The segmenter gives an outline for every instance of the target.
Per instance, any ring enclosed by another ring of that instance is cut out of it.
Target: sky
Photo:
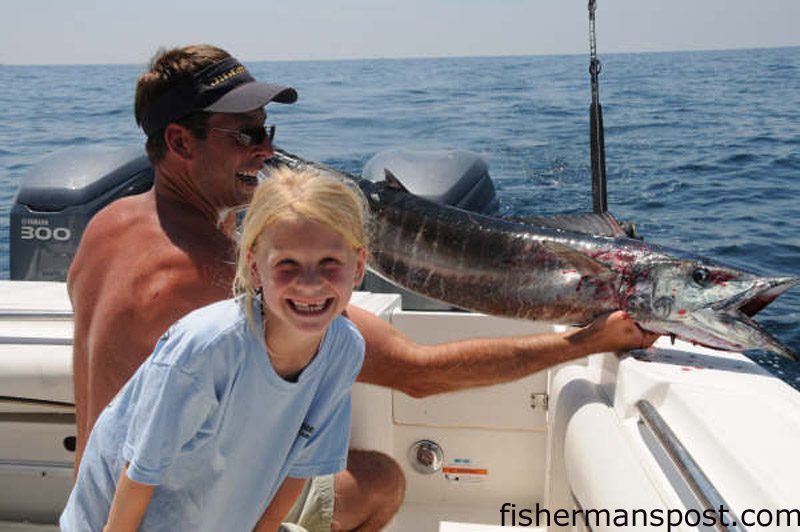
[[[588,52],[588,0],[284,0],[280,2],[273,0],[11,0],[4,2],[0,22],[0,64],[145,64],[158,48],[205,42],[221,46],[243,61],[470,56],[580,54]],[[800,0],[597,0],[598,54],[621,52],[699,50],[800,45]]]

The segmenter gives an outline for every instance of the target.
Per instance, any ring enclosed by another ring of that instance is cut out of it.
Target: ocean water
[[[602,55],[601,96],[604,110],[609,208],[619,219],[634,222],[647,241],[690,251],[762,273],[800,275],[800,48],[728,51]],[[249,63],[256,77],[296,86],[301,98],[295,106],[269,105],[270,121],[278,125],[276,144],[289,151],[355,174],[374,153],[387,148],[460,148],[474,151],[486,158],[498,190],[503,215],[548,214],[591,210],[588,134],[588,57],[575,55],[516,57]],[[141,145],[144,141],[131,116],[135,78],[145,69],[143,65],[73,66],[0,66],[0,278],[8,277],[8,214],[20,177],[33,164],[52,152],[86,144]],[[785,343],[800,353],[800,289],[793,289],[758,315],[758,321]],[[757,352],[752,357],[800,390],[800,364]]]

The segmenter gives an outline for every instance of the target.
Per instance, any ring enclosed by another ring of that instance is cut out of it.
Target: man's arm
[[[600,317],[587,326],[561,333],[547,333],[519,337],[475,339],[431,345],[416,344],[398,330],[367,311],[351,305],[347,310],[347,315],[356,325],[364,337],[366,344],[366,355],[358,381],[391,387],[417,398],[471,387],[490,385],[514,380],[563,362],[598,352],[614,352],[650,346],[658,336],[641,330],[622,310]]]
[[[282,521],[291,509],[302,489],[307,479],[287,477],[277,491],[274,497],[254,528],[254,532],[276,532]]]
[[[109,532],[137,531],[151,500],[155,486],[144,484],[131,480],[126,474],[127,466],[123,471],[117,486],[111,506],[108,521],[103,531]]]

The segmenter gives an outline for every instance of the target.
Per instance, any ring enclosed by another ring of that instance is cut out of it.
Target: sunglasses
[[[263,144],[265,140],[269,140],[271,144],[275,134],[276,125],[266,125],[264,126],[245,127],[236,129],[213,127],[209,130],[217,131],[234,137],[239,145],[245,147],[249,147]]]

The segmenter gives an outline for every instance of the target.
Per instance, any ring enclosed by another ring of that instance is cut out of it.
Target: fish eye
[[[704,287],[707,283],[709,278],[709,272],[706,268],[698,267],[693,270],[692,275],[692,280],[697,284]]]

